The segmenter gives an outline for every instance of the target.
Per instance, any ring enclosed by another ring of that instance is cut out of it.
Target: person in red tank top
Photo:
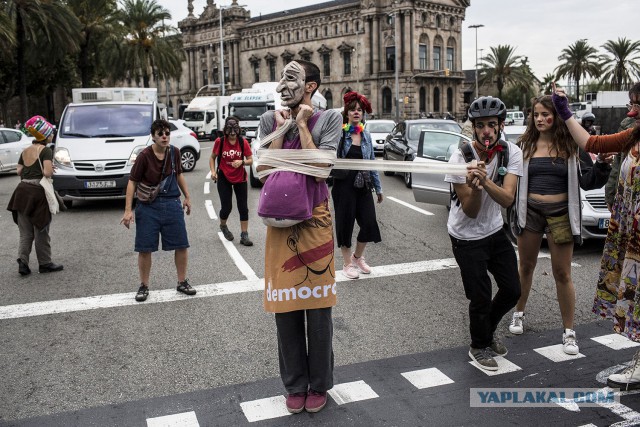
[[[227,220],[232,209],[232,193],[235,193],[241,224],[241,236],[240,243],[245,246],[252,246],[253,244],[248,235],[248,192],[246,166],[250,166],[253,162],[251,148],[248,142],[242,137],[238,117],[230,116],[225,120],[224,137],[216,139],[209,162],[212,182],[217,183],[217,189],[220,197],[221,207],[219,215],[220,219],[220,229],[226,239],[232,241],[234,237],[227,225]],[[218,156],[217,168],[215,160]]]

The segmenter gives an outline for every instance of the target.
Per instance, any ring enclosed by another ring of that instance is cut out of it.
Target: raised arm
[[[552,101],[557,113],[565,122],[574,140],[583,150],[586,149],[586,145],[590,135],[578,122],[574,117],[569,107],[568,99],[564,90],[565,89],[557,88],[554,81],[552,84]]]

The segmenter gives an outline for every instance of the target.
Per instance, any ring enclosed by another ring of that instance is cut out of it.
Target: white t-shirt
[[[462,205],[456,201],[452,201],[447,224],[449,235],[461,240],[478,240],[490,236],[502,228],[503,222],[500,205],[490,197],[484,189],[481,196],[481,205],[477,218],[470,218],[463,212]],[[520,177],[523,173],[523,157],[521,149],[512,143],[508,142],[509,150],[509,161],[506,172]],[[487,176],[491,178],[497,175],[498,163],[498,155],[487,166]],[[454,184],[466,184],[466,176],[445,175],[445,181]],[[462,153],[459,148],[450,158],[449,163],[462,164],[466,163]],[[472,144],[471,147],[475,159],[480,159]]]

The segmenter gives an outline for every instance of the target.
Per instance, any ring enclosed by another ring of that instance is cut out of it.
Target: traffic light
[[[449,68],[445,68],[444,73],[446,77],[449,77],[450,75],[450,70]]]

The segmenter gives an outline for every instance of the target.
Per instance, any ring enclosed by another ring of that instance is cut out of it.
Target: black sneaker
[[[187,295],[194,295],[196,294],[196,290],[189,284],[187,279],[183,280],[185,281],[179,282],[178,281],[177,291],[183,293]]]
[[[491,371],[498,371],[498,364],[492,356],[490,348],[478,349],[470,347],[469,352],[470,357],[480,368]]]
[[[244,245],[245,246],[253,246],[253,242],[249,239],[248,234],[248,232],[241,232],[241,237],[240,244]]]
[[[49,264],[41,265],[39,267],[39,273],[44,273],[55,272],[63,270],[63,265],[52,263],[47,263]]]
[[[508,352],[508,350],[501,340],[499,339],[501,338],[494,337],[494,338],[491,343],[490,347],[493,352],[498,356],[506,356]]]
[[[23,276],[31,274],[31,271],[28,265],[21,259],[17,259],[17,261],[19,265],[19,274]]]
[[[149,290],[147,285],[141,284],[135,296],[135,300],[139,302],[142,302],[146,300],[149,294]]]
[[[228,228],[228,226],[226,225],[220,225],[220,229],[222,232],[226,240],[227,239],[228,241],[232,241],[234,240],[234,236],[233,235]]]

